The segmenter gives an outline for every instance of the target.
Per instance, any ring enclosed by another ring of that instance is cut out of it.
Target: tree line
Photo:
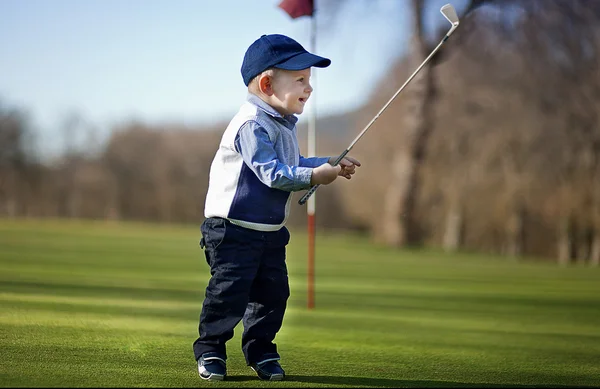
[[[598,267],[600,260],[600,124],[597,114],[600,100],[600,2],[573,0],[471,1],[461,13],[461,26],[432,61],[383,114],[352,151],[364,163],[352,180],[324,187],[317,192],[317,226],[323,229],[359,230],[371,235],[374,241],[392,247],[435,245],[448,251],[466,250],[504,254],[511,257],[534,256],[562,264],[583,263]],[[0,101],[0,217],[57,217],[201,224],[210,164],[226,122],[194,128],[128,122],[112,130],[109,140],[92,152],[68,146],[59,158],[43,162],[33,146],[33,133],[24,110]],[[433,36],[424,32],[422,20],[428,1],[410,0],[413,21],[411,50],[394,64],[371,93],[368,105],[345,115],[351,124],[342,132],[319,131],[318,155],[332,155],[341,152],[416,68],[447,28],[446,24]],[[305,227],[305,208],[293,204],[290,227]]]

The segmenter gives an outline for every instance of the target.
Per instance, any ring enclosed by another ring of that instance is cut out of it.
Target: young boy
[[[296,132],[297,114],[301,114],[313,90],[309,82],[312,66],[326,68],[332,61],[308,52],[296,41],[285,35],[262,35],[246,50],[241,70],[243,80],[248,89],[248,97],[225,131],[211,166],[209,184],[204,213],[206,218],[201,226],[202,238],[199,245],[204,249],[211,276],[206,291],[199,322],[199,336],[193,345],[200,377],[207,380],[223,380],[226,376],[226,342],[233,337],[235,326],[243,319],[242,349],[247,363],[262,380],[283,380],[285,373],[279,363],[280,356],[273,341],[282,324],[290,291],[286,263],[286,249],[290,236],[285,224],[289,214],[292,191],[308,190],[313,185],[328,185],[340,176],[350,179],[360,162],[347,156],[334,168],[335,157],[319,157],[305,158],[300,155]]]

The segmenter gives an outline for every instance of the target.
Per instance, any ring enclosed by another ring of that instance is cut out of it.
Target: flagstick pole
[[[308,244],[308,267],[307,271],[308,279],[308,291],[307,306],[309,310],[315,308],[315,290],[314,286],[315,270],[315,231],[316,227],[315,212],[316,208],[315,197],[314,193],[308,200],[307,205]],[[310,158],[316,156],[316,107],[315,94],[313,93],[311,97],[311,107],[308,125],[308,152]],[[310,44],[312,53],[316,53],[316,22],[315,13],[313,9],[313,14],[311,18],[311,29]],[[316,76],[313,72],[311,75],[311,84],[316,85]]]

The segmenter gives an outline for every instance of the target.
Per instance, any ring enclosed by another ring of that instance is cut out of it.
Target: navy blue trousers
[[[288,229],[284,227],[275,232],[261,232],[237,226],[222,218],[207,218],[201,225],[202,238],[199,245],[204,249],[206,260],[210,268],[211,276],[206,290],[199,321],[199,336],[193,345],[194,354],[197,361],[206,352],[216,353],[226,360],[226,342],[233,337],[236,325],[243,319],[242,350],[248,365],[270,358],[279,357],[274,339],[282,324],[290,292],[286,262],[286,246],[289,242],[290,236]]]

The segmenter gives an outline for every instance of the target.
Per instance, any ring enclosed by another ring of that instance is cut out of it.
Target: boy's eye
[[[304,80],[304,78],[300,78],[296,81],[303,82]]]

